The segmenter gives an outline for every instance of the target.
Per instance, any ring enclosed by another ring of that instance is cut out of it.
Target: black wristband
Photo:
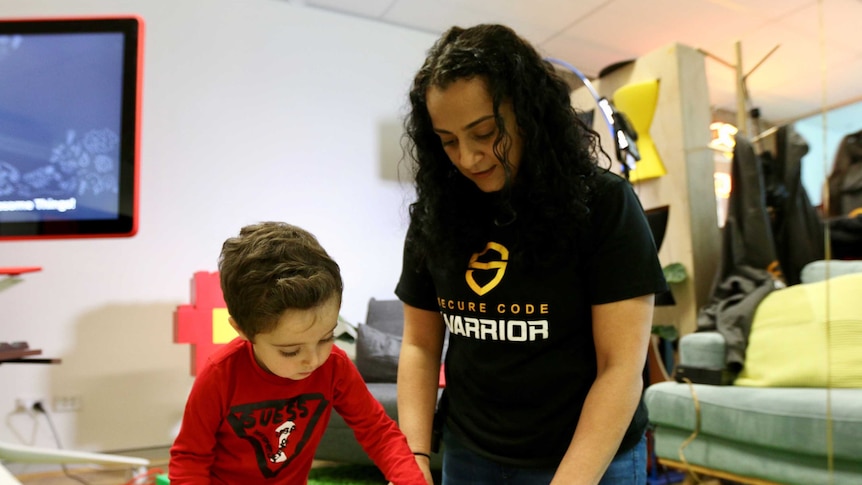
[[[422,452],[415,452],[414,450],[413,455],[418,456],[422,456],[428,458],[430,461],[431,457],[430,454]]]

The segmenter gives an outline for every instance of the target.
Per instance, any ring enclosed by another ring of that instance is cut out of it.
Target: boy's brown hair
[[[223,244],[218,264],[222,291],[229,313],[241,331],[251,340],[259,333],[266,333],[274,328],[286,309],[310,309],[329,301],[335,296],[340,306],[343,287],[340,268],[319,243],[314,235],[296,226],[281,222],[262,222],[243,227],[238,236],[227,239]]]

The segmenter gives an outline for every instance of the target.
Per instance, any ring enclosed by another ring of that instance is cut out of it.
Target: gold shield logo
[[[489,242],[484,250],[480,253],[475,253],[471,256],[466,274],[466,281],[469,287],[477,294],[481,296],[496,287],[503,278],[508,262],[509,250],[499,243]],[[477,270],[487,271],[492,270],[495,272],[493,278],[485,284],[480,286],[476,281],[473,272]],[[479,262],[478,259],[490,251],[496,251],[500,256],[499,261]]]

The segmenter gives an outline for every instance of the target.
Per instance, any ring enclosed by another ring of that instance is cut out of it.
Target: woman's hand
[[[428,485],[434,485],[433,479],[430,466],[430,458],[425,456],[417,455],[415,457],[418,465],[420,469],[423,473],[426,481]]]
[[[430,459],[423,456],[416,456],[417,465],[421,470],[428,485],[434,485],[433,478],[430,467]],[[388,482],[388,485],[396,485],[392,482]]]

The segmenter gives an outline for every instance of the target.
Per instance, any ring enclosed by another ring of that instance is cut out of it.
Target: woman
[[[405,305],[405,323],[398,375],[399,423],[430,484],[429,461],[439,368],[446,329],[450,332],[446,362],[446,409],[443,430],[443,484],[644,484],[646,472],[645,429],[648,419],[641,398],[654,294],[667,289],[643,209],[627,181],[598,166],[598,135],[583,124],[571,106],[567,85],[529,43],[503,25],[482,25],[467,29],[453,27],[435,43],[410,90],[411,111],[405,121],[409,155],[413,158],[417,198],[410,208],[411,223],[405,243],[404,264],[396,293]]]

